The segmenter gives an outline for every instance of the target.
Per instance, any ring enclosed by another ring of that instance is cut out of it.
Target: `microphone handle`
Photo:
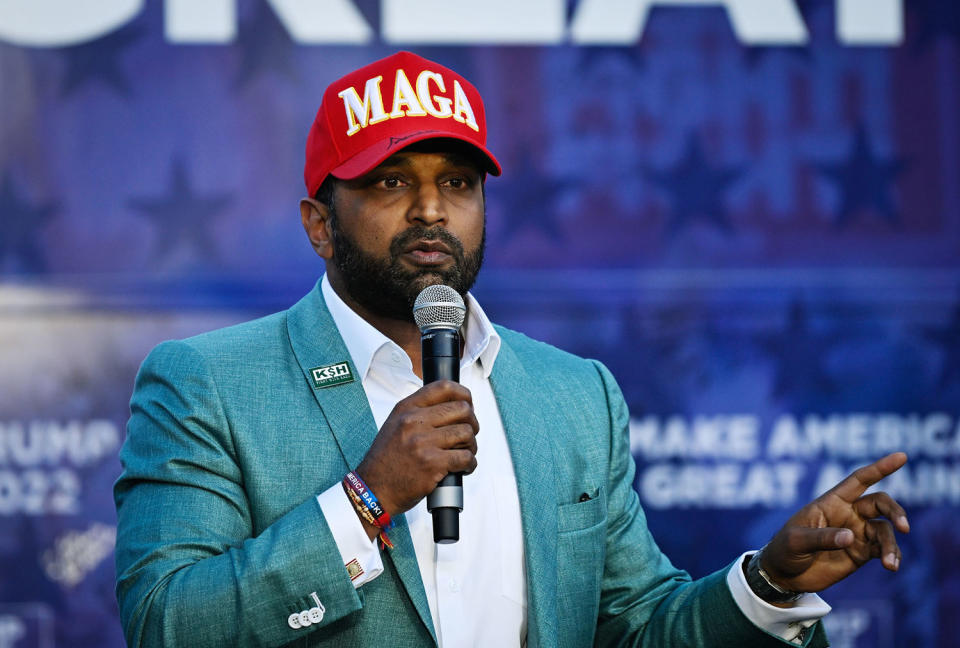
[[[460,351],[460,336],[456,329],[441,328],[426,331],[421,338],[423,380],[425,384],[441,380],[459,381]],[[462,480],[462,473],[450,473],[443,478],[435,490],[427,496],[427,507],[432,515],[434,539],[435,543],[444,544],[457,542],[459,538],[459,514],[463,507]]]
[[[458,331],[454,329],[433,329],[426,332],[422,335],[421,342],[423,381],[426,384],[442,380],[451,380],[459,383],[460,349],[460,337]]]

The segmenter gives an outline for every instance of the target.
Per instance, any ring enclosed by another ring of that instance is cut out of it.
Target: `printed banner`
[[[602,360],[616,376],[631,409],[630,439],[637,466],[636,486],[656,539],[675,563],[702,577],[766,542],[791,513],[857,467],[895,449],[909,452],[909,465],[879,486],[907,506],[913,532],[902,538],[903,566],[895,576],[874,563],[822,595],[834,608],[826,623],[834,647],[953,646],[951,619],[960,614],[960,173],[960,5],[952,0],[769,0],[760,12],[747,2],[543,0],[458,6],[425,0],[300,3],[260,0],[215,3],[45,0],[0,7],[0,648],[124,646],[113,589],[116,519],[112,497],[134,375],[153,345],[285,309],[310,290],[324,270],[302,231],[299,214],[306,134],[327,83],[397,49],[409,49],[459,71],[477,86],[486,104],[491,149],[503,165],[503,176],[487,180],[487,254],[475,294],[493,320],[578,354]],[[316,367],[317,388],[352,378],[350,367]]]

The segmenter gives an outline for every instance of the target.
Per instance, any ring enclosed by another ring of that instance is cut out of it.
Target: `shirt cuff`
[[[370,539],[340,482],[338,482],[317,496],[317,500],[331,532],[348,573],[356,589],[383,573],[383,563],[375,540]]]
[[[813,625],[830,611],[831,607],[815,593],[805,593],[788,608],[782,608],[769,604],[754,594],[747,583],[743,570],[743,561],[748,559],[754,552],[743,553],[733,565],[727,575],[728,586],[735,601],[742,612],[753,624],[769,633],[796,644],[802,644],[802,636],[807,628]]]

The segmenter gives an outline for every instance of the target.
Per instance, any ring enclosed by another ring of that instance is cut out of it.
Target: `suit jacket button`
[[[288,618],[288,624],[291,628],[296,629],[302,628],[299,619],[299,613],[292,613]]]
[[[304,611],[299,614],[299,621],[302,627],[307,627],[313,624],[311,620],[309,611]]]

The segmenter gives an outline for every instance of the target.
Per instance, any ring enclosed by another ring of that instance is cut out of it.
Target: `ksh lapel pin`
[[[349,362],[338,363],[310,369],[310,373],[316,390],[348,383],[355,381]]]

